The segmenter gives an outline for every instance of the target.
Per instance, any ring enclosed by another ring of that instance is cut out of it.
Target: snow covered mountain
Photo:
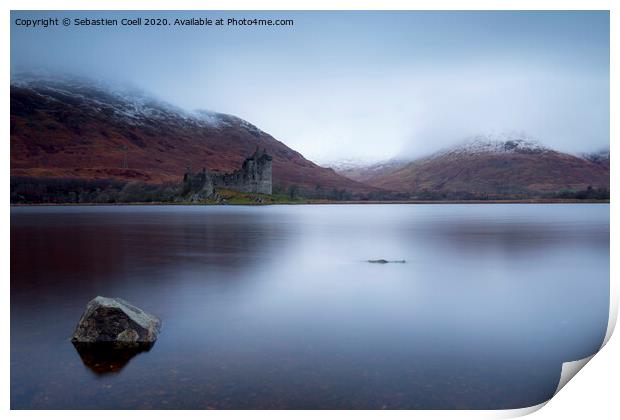
[[[283,188],[293,185],[314,191],[317,185],[326,190],[343,189],[353,192],[363,192],[375,189],[336,174],[332,169],[320,167],[250,123],[235,116],[208,111],[186,111],[134,88],[114,86],[84,78],[34,75],[25,74],[12,77],[11,86],[11,175],[30,178],[81,179],[112,179],[153,183],[179,182],[187,167],[224,171],[236,170],[246,157],[251,155],[258,145],[273,156],[273,186]]]
[[[333,169],[338,173],[346,177],[359,182],[365,183],[380,176],[390,173],[405,166],[410,161],[397,159],[390,159],[392,160],[381,161],[373,163],[368,163],[356,161],[342,161],[325,165]]]
[[[440,151],[433,156],[451,153],[456,153],[473,155],[480,154],[528,153],[534,154],[543,153],[551,150],[544,146],[537,140],[525,134],[498,133],[500,134],[487,134],[470,137],[455,146]]]
[[[605,150],[600,150],[596,152],[583,154],[580,156],[585,159],[594,163],[600,164],[608,167],[609,169],[610,161],[610,153],[609,149],[603,149]]]
[[[376,187],[392,191],[415,193],[427,192],[435,195],[448,194],[466,194],[496,196],[527,196],[564,190],[581,190],[591,186],[597,188],[609,188],[609,152],[582,156],[575,156],[550,149],[531,137],[520,134],[491,134],[471,137],[456,145],[439,151],[429,156],[389,167],[384,164],[358,168],[354,172],[350,170],[339,171],[341,174]]]

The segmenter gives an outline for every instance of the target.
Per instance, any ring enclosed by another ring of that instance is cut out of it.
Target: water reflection
[[[100,294],[114,295],[118,290],[128,299],[135,297],[139,302],[145,288],[169,287],[182,287],[188,277],[193,281],[198,276],[206,283],[218,283],[223,287],[236,287],[236,282],[247,281],[246,270],[259,270],[266,260],[279,252],[276,248],[282,246],[282,226],[260,212],[225,213],[217,211],[206,217],[199,207],[171,208],[146,207],[139,209],[124,207],[109,208],[91,207],[85,208],[56,207],[48,209],[32,208],[14,209],[21,214],[12,218],[11,241],[11,271],[18,274],[19,281],[11,282],[12,298],[18,302],[11,308],[17,311],[30,310],[30,306],[48,305],[52,302],[78,305],[89,300],[88,296]],[[76,298],[76,302],[67,302],[67,290]],[[128,287],[136,293],[127,294]]]
[[[514,408],[537,404],[553,395],[563,362],[588,356],[599,347],[606,330],[609,296],[609,205],[469,205],[409,206],[392,205],[333,206],[205,207],[196,206],[21,208],[11,209],[11,408],[361,408]],[[154,352],[109,359],[109,354],[79,354],[66,344],[85,303],[96,295],[119,296],[158,315],[167,324]],[[368,259],[407,260],[407,264],[368,264]],[[91,374],[107,369],[118,374]]]
[[[121,346],[110,343],[80,343],[74,342],[73,344],[84,365],[97,375],[103,375],[113,373],[119,373],[129,362],[132,358],[141,353],[150,351],[154,343],[143,343],[131,345],[123,345]]]

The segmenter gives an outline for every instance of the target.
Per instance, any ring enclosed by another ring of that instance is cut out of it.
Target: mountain
[[[355,175],[353,179],[362,180],[372,186],[392,191],[415,193],[425,192],[449,194],[454,193],[483,194],[490,196],[527,195],[558,192],[564,190],[582,190],[590,186],[597,188],[609,188],[609,152],[582,156],[575,156],[550,149],[531,139],[511,135],[491,136],[480,135],[472,138],[454,147],[442,150],[432,155],[408,163],[387,171],[378,170],[372,167]]]
[[[605,149],[597,152],[582,154],[581,157],[589,161],[603,166],[609,169],[610,165],[610,154],[609,149]]]
[[[319,186],[324,190],[343,189],[352,192],[367,192],[375,189],[339,175],[331,169],[320,167],[250,123],[234,116],[208,111],[188,112],[134,89],[112,87],[87,79],[72,77],[49,77],[21,75],[11,79],[11,175],[17,177],[66,179],[139,181],[152,184],[180,182],[187,167],[229,172],[239,168],[245,158],[253,153],[258,145],[273,157],[273,187],[283,189],[293,185],[313,191]]]
[[[340,161],[331,163],[327,166],[333,169],[338,173],[350,179],[360,182],[365,183],[383,175],[385,175],[395,171],[407,165],[409,162],[405,160],[393,159],[394,160],[383,161],[375,163],[366,163],[354,161]]]

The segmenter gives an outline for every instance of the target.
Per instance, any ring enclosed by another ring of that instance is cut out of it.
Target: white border
[[[620,116],[618,104],[619,95],[617,77],[620,72],[618,54],[620,2],[611,0],[556,0],[469,0],[424,1],[420,0],[344,0],[340,1],[320,0],[309,1],[305,0],[290,1],[280,0],[180,0],[91,0],[87,1],[71,0],[46,1],[42,0],[5,0],[1,3],[6,12],[2,21],[2,53],[5,58],[9,58],[10,46],[10,10],[351,10],[589,10],[611,10],[611,124],[610,139],[618,139],[618,125],[616,117]],[[583,406],[583,397],[590,389],[590,395],[584,399],[598,405],[593,409],[597,414],[596,418],[614,418],[618,413],[615,395],[617,377],[610,377],[610,372],[618,373],[619,345],[613,341],[605,348],[613,347],[613,353],[606,354],[604,367],[594,361],[598,369],[597,376],[590,371],[588,387],[580,386],[582,394],[573,396],[570,401],[560,396],[570,390],[570,386],[556,398],[551,399],[554,412],[548,416],[560,415],[564,418],[575,418],[576,413],[583,415],[592,408]],[[1,70],[4,82],[2,86],[2,123],[6,141],[2,143],[4,159],[1,164],[6,177],[0,191],[3,202],[3,225],[2,260],[5,271],[4,293],[2,294],[4,314],[4,337],[9,337],[10,320],[9,249],[10,226],[9,185],[10,164],[9,125],[10,71],[7,59]],[[609,341],[615,325],[618,311],[618,239],[616,219],[617,208],[614,204],[617,199],[613,186],[618,185],[616,171],[611,170],[612,193],[611,216],[611,279],[617,279],[611,282],[610,318],[605,343]],[[405,418],[411,416],[442,418],[449,417],[498,418],[520,416],[536,411],[546,404],[518,410],[480,411],[397,411],[381,412],[381,416]],[[267,419],[291,417],[308,418],[318,415],[316,411],[216,411],[207,414],[220,418],[231,418],[241,415]],[[38,413],[54,418],[75,418],[86,415],[98,418],[108,417],[111,413],[92,411],[50,411],[44,412],[12,411],[11,415],[21,417]],[[6,411],[10,406],[10,348],[7,342],[1,348],[4,358],[1,402]],[[321,411],[320,416],[368,418],[379,413],[370,411]],[[591,357],[584,361],[565,363],[562,374],[562,380],[568,379],[589,361]],[[193,417],[203,416],[206,412],[178,411],[174,415]],[[149,411],[149,416],[168,417],[169,412]],[[113,415],[123,417],[136,415],[130,411],[117,411]],[[615,155],[614,141],[610,141],[612,160]],[[561,398],[565,406],[552,403]],[[542,411],[541,415],[550,412],[551,408]],[[607,395],[607,400],[600,400],[601,395]],[[558,385],[558,392],[567,381]]]

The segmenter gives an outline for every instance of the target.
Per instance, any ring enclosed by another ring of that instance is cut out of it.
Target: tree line
[[[110,179],[95,180],[21,177],[11,177],[11,195],[10,200],[12,204],[61,204],[98,203],[102,204],[125,203],[169,203],[179,201],[182,194],[182,184],[168,184],[158,185],[134,181],[130,182]],[[274,185],[273,192],[276,196],[293,201],[305,200],[350,201],[405,201],[409,200],[432,201],[463,201],[474,200],[478,201],[493,200],[554,199],[587,200],[610,200],[609,188],[597,188],[590,186],[582,190],[562,190],[557,192],[541,193],[524,191],[499,194],[478,193],[465,191],[453,192],[423,190],[412,193],[402,193],[378,190],[365,193],[353,193],[344,189],[332,188],[324,188],[317,184],[314,188],[304,188],[298,185]]]

